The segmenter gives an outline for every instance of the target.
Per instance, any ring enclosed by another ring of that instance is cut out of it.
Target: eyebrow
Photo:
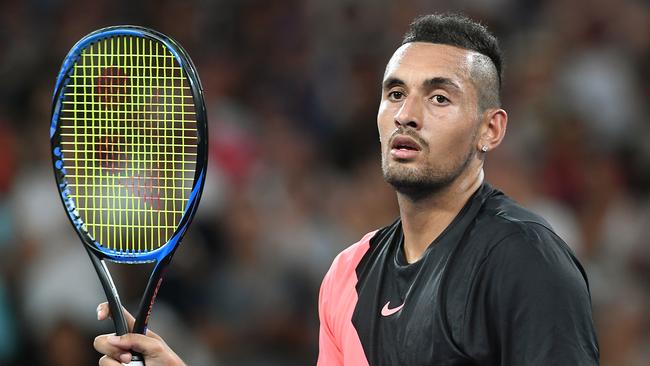
[[[391,77],[382,82],[382,88],[385,89],[389,89],[396,86],[405,86],[405,82],[398,78],[392,77]]]
[[[433,89],[439,87],[448,87],[454,89],[459,92],[461,89],[459,85],[452,80],[448,78],[442,77],[435,77],[430,79],[424,80],[426,81],[422,84],[428,89]]]
[[[450,88],[459,93],[461,90],[460,86],[455,82],[449,78],[443,77],[434,77],[423,81],[422,86],[426,89],[445,88]],[[382,89],[389,89],[396,86],[404,86],[407,84],[402,80],[395,77],[388,77],[382,84]]]

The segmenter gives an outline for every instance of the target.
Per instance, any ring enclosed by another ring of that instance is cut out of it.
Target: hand
[[[169,347],[162,338],[152,331],[148,330],[146,335],[130,333],[122,336],[117,336],[114,334],[106,334],[95,337],[94,348],[104,355],[99,361],[99,365],[104,366],[122,366],[122,363],[128,364],[131,360],[131,351],[137,352],[143,355],[146,366],[184,366],[184,363]],[[98,320],[104,320],[110,317],[108,303],[103,303],[98,306],[97,311]],[[135,321],[133,316],[124,309],[124,313],[129,329],[132,329]]]

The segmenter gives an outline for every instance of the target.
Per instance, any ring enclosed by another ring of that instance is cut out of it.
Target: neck
[[[397,196],[404,237],[404,251],[407,262],[412,263],[420,259],[426,249],[454,219],[475,191],[479,188],[483,181],[484,175],[482,168],[468,174],[463,174],[447,186],[432,193],[414,198],[398,192]]]

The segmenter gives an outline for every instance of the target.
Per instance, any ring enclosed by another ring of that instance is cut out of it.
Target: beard
[[[394,161],[390,161],[389,154],[383,154],[382,159],[382,170],[385,181],[394,187],[396,191],[405,195],[412,200],[418,200],[430,196],[439,192],[446,188],[451,184],[465,171],[477,152],[474,148],[469,147],[466,153],[457,160],[451,161],[446,164],[435,164],[429,161],[424,166],[414,167]],[[429,152],[427,148],[424,152]]]

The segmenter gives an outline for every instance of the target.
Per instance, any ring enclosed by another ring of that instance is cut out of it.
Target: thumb
[[[130,333],[122,336],[110,336],[106,339],[108,343],[117,349],[123,349],[142,354],[148,366],[171,366],[175,365],[182,366],[186,365],[166,344],[162,339],[150,337],[139,334]],[[128,353],[119,355],[120,360],[124,360],[132,356]]]
[[[107,302],[102,302],[104,303],[99,304],[97,308],[97,318],[101,321],[106,319],[111,315],[109,306]],[[135,318],[123,307],[122,308],[123,314],[127,323],[129,331],[132,331],[135,322]],[[162,338],[154,332],[148,329],[147,328],[146,334],[147,336],[156,338],[157,339],[162,340]]]
[[[129,349],[139,353],[148,358],[160,358],[160,354],[164,352],[165,348],[161,341],[155,338],[145,336],[141,334],[128,333],[128,334],[120,336],[110,336],[106,339],[108,343],[116,347],[123,349]]]

